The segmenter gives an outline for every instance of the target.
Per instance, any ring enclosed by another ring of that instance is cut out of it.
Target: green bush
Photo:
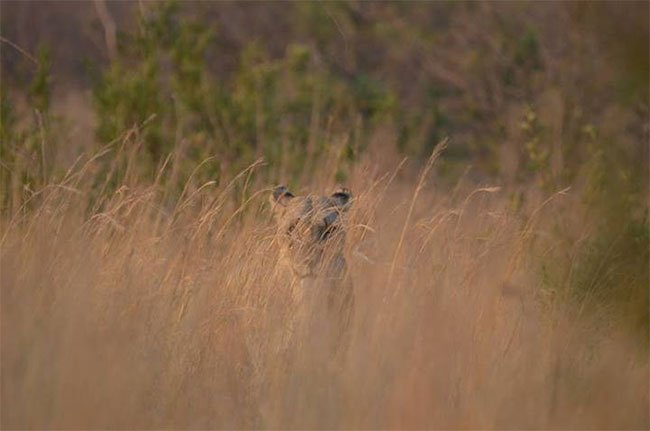
[[[3,80],[0,87],[0,212],[15,211],[34,192],[48,183],[52,169],[52,161],[55,157],[58,141],[56,134],[62,127],[61,119],[50,114],[51,57],[49,48],[41,46],[34,64],[29,63],[29,73],[25,73],[25,81],[20,83],[26,93],[30,111],[21,116],[16,109],[7,85]]]
[[[331,141],[346,135],[349,146],[343,153],[350,157],[354,143],[352,133],[360,118],[363,130],[373,127],[378,119],[391,114],[395,106],[395,98],[377,82],[363,76],[351,82],[337,77],[314,61],[309,46],[289,43],[283,58],[272,59],[253,41],[241,53],[240,66],[228,80],[217,82],[212,76],[204,60],[217,37],[205,26],[181,16],[177,3],[165,3],[141,19],[136,35],[122,35],[119,56],[97,80],[94,92],[98,119],[97,134],[100,143],[106,143],[117,139],[127,130],[144,125],[139,136],[145,143],[151,172],[175,149],[182,148],[183,178],[187,177],[197,163],[211,156],[218,157],[217,161],[198,175],[197,180],[219,180],[219,174],[237,172],[260,157],[277,170],[272,175],[295,178],[331,149]],[[331,136],[322,132],[329,129]]]

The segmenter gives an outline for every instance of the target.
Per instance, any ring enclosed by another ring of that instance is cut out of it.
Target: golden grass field
[[[167,170],[147,184],[130,176],[128,165],[121,188],[91,188],[99,180],[98,157],[79,160],[64,178],[41,189],[14,216],[2,218],[1,242],[2,326],[2,429],[212,429],[216,428],[477,429],[642,429],[648,427],[648,355],[633,337],[607,323],[607,319],[567,305],[560,295],[542,289],[538,263],[543,259],[558,267],[571,267],[570,259],[562,257],[549,226],[554,223],[580,230],[576,199],[570,189],[546,196],[532,196],[526,209],[515,213],[505,190],[464,180],[448,191],[437,186],[434,164],[411,176],[398,162],[383,171],[369,158],[356,166],[347,185],[355,196],[348,220],[347,257],[356,294],[356,310],[347,357],[333,364],[325,364],[316,349],[298,349],[291,354],[281,347],[293,309],[287,287],[288,275],[279,265],[267,196],[273,185],[259,182],[252,173],[265,167],[257,164],[223,184],[194,184],[190,178],[182,195],[171,206],[160,183]],[[335,185],[323,170],[296,192],[325,192]]]

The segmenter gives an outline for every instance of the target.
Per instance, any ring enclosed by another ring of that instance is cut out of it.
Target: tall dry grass
[[[282,341],[293,310],[288,289],[289,275],[279,266],[266,199],[268,185],[258,183],[250,173],[263,167],[255,166],[221,187],[189,183],[172,205],[159,182],[166,172],[150,183],[129,179],[128,170],[122,187],[98,195],[90,185],[98,183],[97,158],[73,167],[63,179],[38,191],[20,210],[2,220],[1,266],[2,304],[2,425],[3,429],[318,428],[376,429],[381,428],[540,428],[648,428],[648,362],[633,340],[594,319],[569,313],[561,300],[541,296],[538,260],[555,246],[545,230],[545,221],[572,216],[571,194],[544,196],[524,215],[512,211],[504,192],[495,187],[474,187],[462,183],[448,193],[439,190],[427,171],[415,182],[397,168],[381,173],[370,162],[359,164],[349,184],[356,196],[349,216],[347,254],[356,293],[356,310],[347,357],[330,364],[312,350],[287,351]],[[322,190],[331,185],[321,181],[301,191]]]

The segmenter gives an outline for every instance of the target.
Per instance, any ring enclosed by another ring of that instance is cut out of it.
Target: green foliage
[[[647,350],[647,335],[650,328],[649,292],[650,280],[648,272],[650,241],[649,221],[647,213],[638,219],[624,217],[614,220],[609,220],[599,226],[597,233],[582,248],[574,270],[574,275],[571,280],[570,291],[572,299],[584,309],[624,324],[643,339]]]
[[[585,239],[579,239],[572,245],[573,255],[565,265],[553,265],[551,261],[542,262],[542,274],[547,291],[562,292],[576,308],[579,313],[589,313],[602,317],[603,321],[620,323],[639,336],[647,352],[650,327],[649,289],[650,283],[649,265],[650,259],[650,221],[648,215],[647,184],[648,174],[647,167],[639,164],[633,159],[639,156],[613,141],[611,137],[603,136],[592,124],[582,128],[590,158],[582,167],[580,177],[585,183],[582,193],[584,213],[582,217],[588,224],[590,235]],[[572,233],[564,233],[565,239],[572,237]],[[551,260],[560,261],[556,255]]]
[[[277,169],[276,175],[292,177],[301,173],[330,149],[330,140],[344,138],[350,141],[359,116],[365,129],[391,113],[396,103],[395,98],[379,83],[363,75],[351,83],[337,77],[313,61],[310,48],[300,44],[289,44],[283,57],[272,60],[259,45],[252,41],[242,50],[239,69],[226,81],[217,82],[212,78],[204,60],[207,51],[213,48],[214,34],[205,26],[181,17],[177,3],[165,3],[140,20],[139,30],[136,35],[122,35],[119,56],[100,77],[95,88],[95,99],[98,117],[97,135],[101,142],[112,142],[127,130],[147,123],[139,136],[145,141],[151,167],[157,167],[174,148],[182,147],[185,164],[181,177],[186,177],[197,163],[211,156],[218,156],[218,162],[200,174],[198,178],[214,179],[218,172],[238,172],[259,157]],[[327,136],[321,132],[329,128],[333,135]],[[178,136],[182,137],[183,143],[176,142]]]
[[[10,208],[11,195],[13,191],[12,180],[13,176],[12,171],[15,164],[15,151],[11,143],[15,142],[15,136],[16,118],[6,92],[5,86],[0,86],[0,160],[2,163],[0,165],[0,204],[3,210]]]
[[[522,173],[524,179],[530,174],[536,177],[536,181],[540,188],[549,193],[555,185],[552,178],[552,174],[549,161],[551,152],[546,139],[546,129],[542,124],[532,107],[528,106],[525,111],[524,118],[521,123],[521,128],[525,141],[523,146],[526,153],[524,167],[526,172]]]
[[[36,71],[29,88],[29,93],[31,100],[31,104],[33,108],[43,113],[48,112],[50,105],[50,95],[51,77],[50,73],[51,63],[51,53],[50,49],[44,46],[41,46],[37,57],[38,62]]]
[[[98,121],[97,130],[97,138],[104,143],[118,139],[126,131],[139,127],[151,118],[141,135],[145,143],[150,162],[158,163],[165,152],[170,151],[173,142],[169,141],[168,125],[167,125],[170,101],[170,94],[160,85],[163,78],[163,61],[168,60],[170,41],[177,38],[168,37],[164,27],[170,23],[175,8],[166,2],[152,20],[141,16],[138,34],[132,35],[122,35],[119,46],[119,57],[111,62],[108,68],[96,82],[94,95]],[[193,42],[184,39],[178,39],[183,48],[189,49]],[[168,29],[178,31],[177,26],[169,25]],[[175,67],[173,73],[179,69]]]
[[[42,46],[39,50],[36,64],[28,63],[31,69],[24,83],[31,111],[20,120],[5,81],[0,84],[0,211],[16,210],[30,194],[47,184],[51,172],[46,161],[56,156],[57,139],[50,139],[62,126],[61,121],[50,114],[51,62],[50,50]]]

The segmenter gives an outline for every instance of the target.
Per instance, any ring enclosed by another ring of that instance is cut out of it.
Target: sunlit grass
[[[546,229],[559,216],[569,224],[578,207],[568,192],[547,195],[526,209],[514,211],[511,200],[500,187],[459,184],[453,192],[440,191],[433,181],[429,165],[416,182],[397,165],[389,172],[375,172],[370,161],[357,165],[348,184],[356,196],[348,220],[347,256],[356,295],[356,312],[347,357],[326,365],[315,349],[286,349],[287,327],[295,310],[288,286],[291,276],[279,265],[267,198],[271,184],[260,184],[248,174],[263,167],[258,163],[220,186],[188,182],[180,197],[171,203],[157,178],[150,183],[126,176],[123,185],[97,194],[98,158],[79,162],[63,179],[36,192],[26,206],[3,218],[1,251],[2,319],[2,428],[399,428],[648,428],[648,362],[636,340],[615,326],[598,324],[598,316],[576,315],[566,303],[549,297],[539,273],[540,259],[549,256],[558,243]],[[334,184],[320,183],[305,185],[323,191]],[[567,261],[550,261],[550,265],[565,266]],[[317,172],[318,178],[333,178],[327,173]]]

